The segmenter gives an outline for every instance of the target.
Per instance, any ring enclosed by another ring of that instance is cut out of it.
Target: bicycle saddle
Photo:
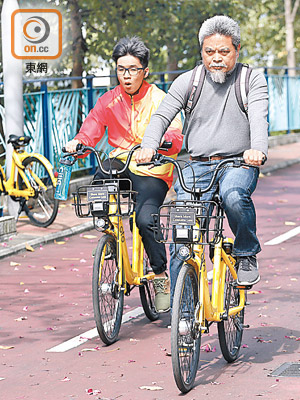
[[[11,143],[14,147],[17,146],[25,146],[30,142],[31,138],[32,137],[26,136],[24,136],[10,135],[7,143]]]

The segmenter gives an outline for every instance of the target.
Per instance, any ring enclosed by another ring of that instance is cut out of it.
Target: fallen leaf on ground
[[[261,292],[262,291],[250,290],[252,291],[248,291],[248,294],[260,294]]]
[[[93,396],[97,395],[101,393],[101,391],[97,389],[86,389],[86,393],[89,395],[93,395]]]
[[[289,201],[286,199],[278,199],[277,202],[282,203],[286,203]]]
[[[56,267],[54,266],[48,265],[46,265],[42,267],[46,270],[56,270]]]
[[[23,311],[28,311],[28,306],[24,306],[23,309]]]
[[[94,348],[93,348],[85,348],[80,351],[85,352],[93,352],[98,350]]]
[[[21,317],[20,317],[14,320],[19,322],[21,321],[26,320],[27,320],[27,317],[23,317],[25,316]]]
[[[94,239],[98,237],[94,235],[93,235],[86,234],[86,235],[81,236],[86,239]]]
[[[35,252],[33,251],[35,251],[33,247],[27,243],[25,243],[25,247],[27,251]]]
[[[17,262],[11,261],[10,264],[10,266],[21,266],[21,264]]]
[[[106,351],[106,353],[111,352],[112,352],[120,350],[120,347],[119,347],[115,348],[116,349]]]
[[[142,390],[147,390],[154,391],[163,390],[163,388],[159,386],[142,386],[138,388]]]
[[[80,259],[81,258],[73,257],[74,258],[70,257],[63,257],[62,260],[67,261],[79,261]]]
[[[7,350],[12,349],[15,347],[13,346],[8,346],[0,345],[0,350]]]
[[[296,225],[296,223],[291,221],[285,221],[285,225],[288,226],[292,226]]]
[[[63,382],[70,381],[70,378],[66,377],[61,380]]]
[[[65,241],[58,241],[54,240],[54,243],[58,245],[62,245],[65,244]]]
[[[128,360],[128,363],[135,363],[137,361],[133,360]]]

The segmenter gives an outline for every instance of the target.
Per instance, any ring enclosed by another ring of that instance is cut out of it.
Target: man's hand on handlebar
[[[148,148],[142,148],[144,149],[139,149],[135,154],[135,160],[138,164],[141,163],[146,163],[151,162],[152,158],[155,154],[156,153],[155,150]]]
[[[266,157],[265,157],[264,153],[258,150],[253,149],[249,149],[244,152],[243,156],[245,163],[250,165],[257,166],[258,166],[262,165],[265,160]]]
[[[77,148],[77,144],[81,143],[78,140],[74,139],[66,143],[65,148],[67,152],[72,153],[77,151],[76,146]]]

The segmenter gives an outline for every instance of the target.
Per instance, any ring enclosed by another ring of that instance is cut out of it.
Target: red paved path
[[[110,347],[105,347],[97,337],[76,348],[64,353],[46,353],[47,349],[93,328],[91,289],[92,260],[89,256],[96,243],[96,238],[83,238],[86,234],[95,235],[95,230],[81,236],[77,235],[69,238],[63,243],[53,243],[31,252],[24,252],[1,260],[0,308],[0,346],[14,346],[6,350],[1,348],[0,379],[0,398],[5,400],[24,399],[36,400],[45,399],[87,399],[86,389],[101,390],[100,394],[90,397],[99,399],[144,400],[177,399],[179,394],[172,377],[171,359],[167,354],[170,349],[170,330],[166,328],[169,316],[165,314],[161,320],[150,324],[145,317],[134,319],[122,326],[119,341]],[[300,263],[299,235],[277,246],[264,246],[260,258],[262,281],[254,288],[260,293],[248,295],[251,305],[247,308],[246,321],[251,327],[245,331],[240,359],[230,366],[221,357],[215,329],[203,337],[203,345],[216,346],[216,352],[201,353],[202,366],[197,375],[195,388],[184,399],[241,399],[300,400],[300,378],[267,377],[269,373],[285,362],[300,362],[300,303],[299,299]],[[259,235],[262,244],[300,224],[299,182],[300,178],[299,164],[261,179],[254,196],[257,209]],[[136,293],[126,300],[126,313],[141,304]],[[139,389],[145,385],[163,387],[162,391],[148,391]],[[47,265],[56,269],[44,269]],[[15,321],[20,317],[27,319]]]

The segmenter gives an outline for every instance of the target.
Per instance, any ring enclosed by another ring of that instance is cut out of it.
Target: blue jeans
[[[251,196],[256,187],[259,173],[259,169],[252,167],[233,167],[228,163],[228,168],[222,169],[218,174],[216,183],[210,192],[203,194],[200,200],[211,200],[214,193],[219,185],[219,193],[222,207],[224,208],[230,227],[235,237],[233,252],[234,256],[249,256],[257,254],[261,249],[256,233],[256,215]],[[190,188],[194,186],[204,188],[208,186],[215,168],[220,161],[201,162],[197,161],[193,161],[183,169],[183,175],[186,186]],[[170,244],[170,266],[171,288],[171,307],[173,298],[177,277],[183,262],[176,257],[175,250],[175,245]],[[191,199],[191,195],[185,192],[177,179],[174,189],[177,194],[177,200],[182,200]]]

